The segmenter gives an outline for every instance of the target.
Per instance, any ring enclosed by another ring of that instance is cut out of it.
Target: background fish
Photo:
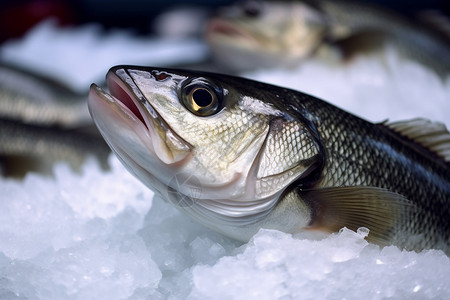
[[[0,119],[0,174],[4,176],[15,177],[23,177],[30,171],[51,174],[54,163],[59,162],[66,162],[75,170],[79,170],[88,157],[92,157],[96,158],[103,169],[109,168],[107,160],[110,151],[102,138],[96,133],[92,131],[80,129],[68,130],[55,127],[45,127],[25,124],[21,122],[3,119]]]
[[[449,253],[450,237],[450,135],[444,125],[421,119],[403,122],[375,124],[365,121],[321,100],[299,92],[245,79],[217,74],[153,68],[117,66],[106,75],[111,96],[95,85],[91,87],[89,106],[93,119],[107,142],[128,170],[143,182],[196,220],[230,237],[246,241],[261,227],[276,229],[292,233],[308,230],[323,232],[336,231],[345,226],[355,230],[361,226],[370,228],[369,240],[384,245],[393,243],[408,249],[441,248]]]
[[[29,171],[38,171],[44,173],[50,173],[55,162],[66,161],[75,169],[79,168],[88,156],[97,157],[103,168],[107,167],[106,159],[110,151],[94,126],[87,108],[87,95],[74,93],[64,86],[28,71],[23,70],[1,63],[0,68],[0,174],[7,176],[22,177]]]
[[[0,66],[0,118],[16,120],[20,121],[24,123],[48,126],[56,126],[68,128],[75,128],[93,124],[86,106],[86,94],[77,94],[62,84],[48,79],[32,72],[2,63]]]
[[[212,18],[208,26],[207,37],[217,61],[222,62],[223,66],[239,71],[258,68],[281,66],[291,67],[296,65],[319,49],[328,57],[332,56],[328,46],[332,45],[341,50],[344,57],[351,57],[357,53],[376,52],[388,45],[394,46],[401,56],[421,63],[436,71],[442,78],[449,74],[450,66],[450,54],[449,37],[434,30],[429,30],[417,22],[403,16],[370,4],[353,1],[245,1],[220,11],[217,17]]]

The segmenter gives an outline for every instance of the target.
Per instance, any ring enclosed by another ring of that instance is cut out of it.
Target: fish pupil
[[[195,103],[200,107],[206,107],[210,105],[214,101],[213,96],[208,90],[201,88],[197,89],[192,93],[192,98]]]

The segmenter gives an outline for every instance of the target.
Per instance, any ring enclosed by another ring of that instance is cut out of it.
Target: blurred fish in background
[[[34,72],[3,64],[0,64],[0,118],[20,120],[24,123],[37,125],[54,126],[58,126],[66,128],[74,128],[91,125],[92,123],[90,116],[86,107],[85,93],[75,93],[58,81],[48,79],[41,75]]]
[[[165,67],[187,67],[200,70],[233,73],[255,68],[292,66],[317,52],[322,46],[341,50],[347,55],[374,48],[387,41],[402,50],[407,58],[418,60],[436,70],[439,75],[445,74],[450,64],[448,48],[440,48],[446,35],[448,4],[444,1],[398,1],[394,3],[382,0],[372,1],[386,9],[374,8],[365,1],[352,2],[328,1],[242,1],[230,6],[234,1],[226,0],[168,1],[122,0],[8,0],[0,2],[0,174],[21,177],[31,170],[50,174],[54,161],[68,161],[75,169],[89,156],[96,156],[103,167],[107,168],[106,158],[110,152],[94,127],[85,107],[90,83],[104,81],[104,75],[111,66],[119,64],[154,65]],[[419,11],[424,21],[431,30],[411,23],[409,19],[387,11],[388,7],[412,17]],[[432,41],[439,41],[433,49],[441,52],[429,52]],[[211,60],[210,51],[216,60]]]
[[[87,156],[96,156],[103,168],[107,168],[108,147],[99,137],[96,129],[92,126],[92,122],[86,107],[86,95],[73,92],[58,82],[52,81],[30,71],[23,70],[0,63],[0,172],[5,176],[22,177],[29,171],[38,171],[49,174],[52,170],[53,161],[66,161],[77,171]]]
[[[440,77],[445,78],[450,71],[450,20],[443,13],[422,11],[421,18],[414,17],[412,12],[408,15],[362,1],[351,1],[306,0],[302,1],[244,1],[222,9],[208,24],[207,39],[218,62],[234,71],[245,71],[259,68],[294,67],[312,55],[324,53],[330,57],[330,48],[337,50],[343,59],[348,59],[359,53],[378,52],[387,46],[393,46],[402,58],[416,61],[435,71]]]

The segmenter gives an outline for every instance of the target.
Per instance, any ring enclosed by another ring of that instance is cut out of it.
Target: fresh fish
[[[48,127],[25,124],[21,122],[12,120],[0,119],[0,175],[11,177],[24,177],[28,171],[32,171],[47,174],[51,174],[53,166],[55,162],[66,162],[75,170],[79,170],[88,157],[93,157],[97,159],[101,167],[105,170],[109,168],[107,159],[111,151],[104,141],[94,128],[90,130],[88,128],[68,130],[55,127]]]
[[[207,39],[217,60],[230,69],[240,71],[258,68],[281,66],[291,67],[296,65],[319,49],[329,49],[330,44],[341,50],[346,59],[357,53],[370,51],[375,52],[389,45],[395,46],[400,56],[417,61],[434,70],[442,77],[446,77],[450,71],[450,47],[448,37],[412,22],[410,19],[379,7],[354,1],[246,1],[222,10],[218,15],[210,20],[207,31]],[[329,54],[330,50],[321,52]]]
[[[63,85],[28,71],[4,64],[0,64],[0,118],[20,121],[27,124],[33,124],[41,126],[55,126],[67,128],[74,128],[92,125],[92,121],[87,108],[86,94],[76,94]]]
[[[102,167],[107,168],[106,160],[110,151],[94,126],[87,107],[87,95],[77,94],[58,82],[54,82],[37,74],[2,63],[0,67],[0,174],[5,176],[22,177],[29,171],[36,171],[47,174],[51,173],[54,162],[66,161],[77,171],[88,156],[97,157]]]
[[[373,124],[344,111],[328,103],[303,93],[242,78],[210,73],[135,66],[116,66],[108,72],[107,79],[110,95],[93,83],[88,100],[90,112],[103,137],[128,170],[149,187],[196,220],[228,236],[245,242],[261,228],[271,228],[291,233],[304,232],[334,232],[345,226],[354,230],[364,226],[370,229],[368,240],[382,245],[393,244],[409,249],[438,248],[450,252],[450,134],[443,124],[420,119],[402,122]]]

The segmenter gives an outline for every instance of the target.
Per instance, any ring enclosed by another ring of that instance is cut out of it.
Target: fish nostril
[[[160,71],[152,71],[151,73],[156,80],[159,81],[164,81],[166,79],[171,77],[170,75],[164,72]]]

